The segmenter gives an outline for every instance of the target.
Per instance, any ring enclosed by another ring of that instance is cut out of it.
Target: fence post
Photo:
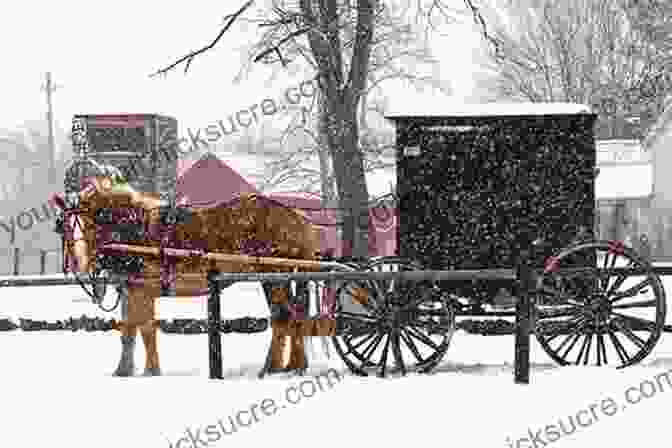
[[[219,270],[210,270],[207,274],[208,285],[209,289],[208,302],[208,331],[209,353],[209,375],[210,379],[222,379],[222,354],[220,330],[221,325],[220,293],[221,291],[219,282],[213,279],[219,274]]]
[[[40,249],[40,273],[41,275],[45,275],[46,271],[46,250]]]
[[[13,275],[16,276],[21,275],[19,274],[20,262],[20,250],[17,246],[14,249],[13,266],[14,264],[13,271]]]
[[[514,382],[520,384],[529,384],[530,360],[531,309],[532,305],[530,294],[531,286],[534,280],[531,265],[531,255],[529,251],[521,250],[520,253],[517,268],[517,280],[518,286],[516,307],[515,336],[514,375]]]
[[[657,251],[656,256],[659,257],[665,256],[664,239],[664,229],[663,216],[658,215],[656,234],[657,242],[656,240]]]

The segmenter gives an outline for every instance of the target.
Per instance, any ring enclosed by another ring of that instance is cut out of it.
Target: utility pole
[[[55,185],[55,151],[54,132],[53,119],[52,96],[52,92],[62,86],[54,86],[52,83],[51,72],[46,72],[46,85],[42,88],[46,91],[47,103],[47,115],[48,135],[49,157],[48,178],[49,186],[52,187]]]

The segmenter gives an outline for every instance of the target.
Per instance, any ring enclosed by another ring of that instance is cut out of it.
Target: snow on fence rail
[[[40,275],[0,276],[0,287],[22,287],[51,286],[78,285],[79,283],[75,276],[67,276],[63,274],[50,274],[46,275],[38,274]],[[80,279],[82,283],[89,284],[93,283],[92,281],[86,278]],[[108,282],[110,284],[114,284],[118,282],[115,278],[111,278]]]

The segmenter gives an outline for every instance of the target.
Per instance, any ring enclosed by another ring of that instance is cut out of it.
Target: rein
[[[66,266],[70,265],[71,252],[75,243],[82,240],[87,241],[85,230],[80,217],[81,214],[91,212],[90,208],[84,208],[80,206],[80,197],[81,191],[72,196],[73,200],[69,201],[66,195],[66,205],[63,211],[63,233],[62,237],[63,263],[63,274],[67,274]],[[96,259],[88,261],[94,263],[93,269],[86,273],[91,284],[91,291],[89,291],[79,275],[75,274],[76,281],[89,297],[98,305],[100,309],[106,312],[113,311],[119,305],[121,297],[121,290],[117,287],[117,298],[114,304],[110,309],[106,309],[102,304],[108,283],[108,278],[101,275],[97,265],[98,260],[96,255]],[[111,182],[113,187],[126,183],[126,180],[118,169],[111,167],[107,170],[93,160],[86,158],[85,162],[93,165],[97,172],[105,174],[111,172]],[[88,183],[88,185],[84,186],[84,190],[91,190],[96,188],[94,183]],[[68,230],[71,234],[71,239],[67,242],[68,252],[66,256],[66,242]],[[95,288],[101,284],[102,278],[102,297]],[[81,237],[77,238],[78,230]],[[69,225],[72,219],[72,226]]]
[[[110,312],[116,309],[120,302],[120,294],[118,294],[115,303],[111,308],[107,309],[101,304],[105,296],[100,296],[96,291],[96,285],[100,284],[102,279],[102,292],[106,291],[109,282],[107,277],[103,276],[96,270],[95,264],[93,272],[87,272],[88,279],[91,283],[91,292],[87,288],[85,283],[81,280],[80,276],[75,274],[75,279],[85,293],[105,312]],[[72,233],[72,238],[69,246],[74,245],[76,241],[86,240],[84,229],[80,216],[81,214],[90,212],[90,209],[78,207],[64,210],[64,226],[67,226]],[[66,243],[65,233],[62,241],[64,257],[69,257],[64,259],[63,268],[65,275],[66,265],[69,265],[69,259],[72,255],[66,255],[65,247]],[[77,230],[82,238],[75,238]],[[73,222],[70,229],[70,225],[71,217]],[[92,261],[96,264],[96,259]]]

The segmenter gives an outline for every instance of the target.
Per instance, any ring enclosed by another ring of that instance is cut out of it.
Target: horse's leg
[[[303,374],[308,367],[308,359],[305,350],[305,340],[303,335],[289,336],[290,352],[290,358],[288,368],[293,370],[297,370],[299,374]],[[309,310],[309,291],[307,282],[297,282],[296,287],[296,301],[298,305],[302,305],[305,312],[303,318],[307,317]]]
[[[304,336],[290,336],[290,360],[287,368],[292,370],[296,370],[300,375],[304,374],[308,366],[307,358],[305,354]]]
[[[259,378],[264,378],[265,374],[269,372],[271,368],[272,354],[271,348],[273,344],[271,344],[268,349],[264,364],[261,370],[258,375]],[[271,309],[271,293],[272,289],[270,285],[262,282],[262,288],[264,292],[265,299],[266,299],[269,310]]]
[[[116,328],[121,332],[122,351],[119,363],[113,375],[125,377],[134,375],[134,363],[135,341],[137,327],[129,322],[129,283],[125,280],[120,283],[118,291],[120,295],[121,315],[122,321],[118,323]]]
[[[265,362],[259,376],[262,377],[267,373],[271,373],[279,371],[284,371],[287,367],[284,358],[284,354],[287,343],[287,338],[282,330],[286,329],[287,325],[287,321],[282,318],[279,319],[272,317],[271,323],[272,331],[271,341]],[[288,296],[288,290],[284,287],[275,287],[270,284],[262,284],[269,309],[272,310],[274,306],[287,304]]]
[[[157,288],[152,285],[140,285],[129,289],[129,321],[133,324],[138,326],[144,342],[146,359],[144,375],[148,376],[156,376],[161,374],[160,370],[157,340],[157,331],[155,318],[155,297],[159,295]]]
[[[158,332],[156,320],[151,320],[140,326],[140,330],[144,343],[146,355],[144,376],[160,376],[161,372],[160,368],[157,341],[157,334]]]

